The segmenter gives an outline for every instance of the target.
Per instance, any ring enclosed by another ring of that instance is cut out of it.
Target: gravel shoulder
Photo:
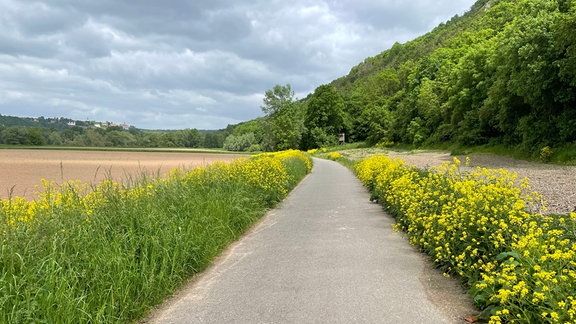
[[[567,214],[575,210],[576,206],[576,166],[564,166],[525,161],[492,154],[470,154],[470,169],[480,167],[495,169],[501,168],[518,174],[518,179],[528,178],[532,189],[542,195],[543,199],[546,203],[547,209],[544,213],[551,214]],[[454,156],[444,152],[424,151],[399,152],[374,149],[368,149],[355,153],[351,151],[345,152],[356,158],[377,154],[384,154],[394,158],[400,158],[408,164],[421,168],[435,167],[447,162],[451,162],[456,157],[464,163],[466,156]]]

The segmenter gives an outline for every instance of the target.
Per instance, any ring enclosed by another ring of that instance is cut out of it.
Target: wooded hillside
[[[415,144],[455,143],[463,145],[502,144],[526,151],[537,152],[544,146],[559,147],[575,144],[576,138],[576,0],[479,0],[464,16],[454,18],[425,35],[404,44],[396,44],[390,49],[365,61],[352,69],[348,75],[332,82],[346,103],[346,111],[351,121],[351,128],[346,130],[354,140],[366,140],[372,144],[388,142]]]

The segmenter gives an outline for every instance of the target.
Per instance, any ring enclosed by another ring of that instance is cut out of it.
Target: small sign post
[[[345,143],[345,133],[340,133],[339,136],[339,144],[341,145]]]

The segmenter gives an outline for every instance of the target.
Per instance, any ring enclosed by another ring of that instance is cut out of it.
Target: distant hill
[[[13,126],[32,127],[38,127],[62,130],[72,127],[96,127],[100,128],[113,127],[120,127],[126,129],[130,126],[126,124],[117,124],[110,122],[84,121],[61,117],[56,118],[34,117],[28,117],[6,116],[0,114],[0,126],[9,127]]]
[[[164,147],[215,148],[222,148],[225,139],[234,129],[235,125],[231,125],[226,129],[214,131],[206,131],[193,129],[175,130],[142,130],[126,124],[116,124],[111,122],[81,121],[68,118],[22,117],[0,115],[0,144],[9,145],[43,146],[41,145],[60,146],[93,147],[129,147],[152,148]]]

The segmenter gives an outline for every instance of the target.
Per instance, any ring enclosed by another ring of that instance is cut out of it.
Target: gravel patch
[[[501,168],[518,174],[518,179],[528,178],[532,190],[541,194],[546,204],[547,209],[542,213],[551,214],[567,214],[576,210],[576,166],[564,166],[531,162],[490,154],[470,154],[470,169],[480,167],[495,169]],[[383,154],[404,160],[408,164],[421,168],[427,168],[439,166],[443,163],[453,161],[454,156],[444,152],[422,151],[399,152],[374,149],[368,149],[362,152],[355,153],[351,151],[346,152],[353,158],[360,158],[376,154]],[[466,156],[456,156],[464,166]],[[461,169],[466,170],[466,166]]]

